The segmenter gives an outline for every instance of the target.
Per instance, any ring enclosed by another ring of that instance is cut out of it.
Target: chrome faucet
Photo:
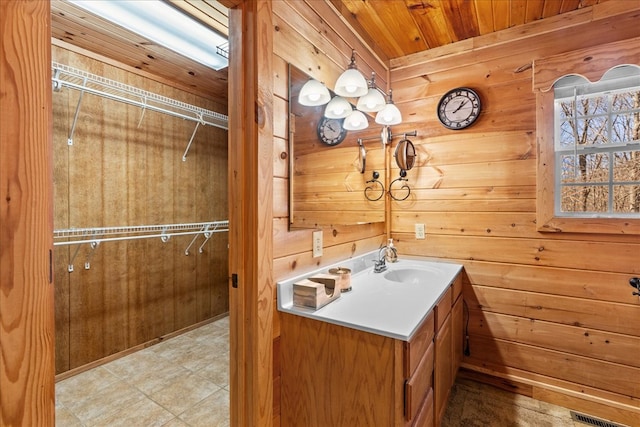
[[[393,260],[397,259],[397,251],[391,242],[390,244],[382,247],[379,251],[378,256],[378,260],[374,260],[374,273],[379,273],[384,272],[387,268],[386,261],[387,257],[391,256]]]
[[[379,273],[384,272],[387,268],[384,256],[378,260],[374,260],[374,273]]]

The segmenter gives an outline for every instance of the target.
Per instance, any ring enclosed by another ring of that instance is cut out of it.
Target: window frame
[[[569,74],[578,74],[593,82],[599,80],[606,71],[616,66],[627,64],[640,66],[640,37],[602,45],[534,61],[533,86],[536,97],[537,166],[536,213],[537,231],[544,232],[594,233],[640,235],[640,219],[632,218],[584,216],[574,217],[556,215],[555,210],[556,179],[555,148],[555,100],[553,85],[559,78]],[[616,51],[616,55],[610,54]]]

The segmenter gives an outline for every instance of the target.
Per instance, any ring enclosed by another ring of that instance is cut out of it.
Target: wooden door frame
[[[0,33],[9,37],[0,46],[0,107],[2,111],[0,134],[0,349],[0,426],[53,426],[55,418],[54,288],[52,266],[53,234],[53,179],[51,59],[51,22],[50,3],[37,0],[2,0],[0,4]]]
[[[0,298],[3,353],[0,368],[1,399],[0,425],[31,425],[54,426],[55,418],[53,285],[50,273],[53,229],[52,132],[50,73],[51,53],[50,2],[12,0],[2,3],[1,29],[11,27],[13,35],[27,41],[31,49],[1,53],[4,67],[25,66],[13,81],[2,73],[3,101],[16,102],[9,118],[3,117],[1,182],[6,183],[2,187],[2,278]],[[272,11],[269,0],[246,1],[230,12],[232,26],[243,29],[231,33],[232,58],[230,67],[229,138],[230,240],[229,271],[237,280],[230,280],[231,425],[271,426],[273,421],[272,334],[273,325],[272,223],[273,165]],[[15,145],[8,145],[8,139],[15,139]],[[8,61],[9,53],[18,61]]]
[[[230,405],[231,426],[271,426],[273,422],[273,314],[274,298],[272,237],[273,233],[273,147],[272,6],[269,0],[246,1],[229,11],[230,26],[229,105],[229,256],[230,290],[229,294],[230,328]]]

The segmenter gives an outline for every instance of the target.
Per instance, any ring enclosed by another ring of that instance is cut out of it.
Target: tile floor
[[[204,427],[229,426],[229,371],[228,316],[212,323],[62,381],[56,383],[56,427],[113,427],[122,426],[131,427],[154,426],[177,427]],[[504,391],[494,387],[459,378],[452,390],[442,427],[577,427],[586,425],[572,422],[568,409]]]
[[[56,427],[98,426],[103,427],[127,426],[206,427],[229,426],[229,371],[228,316],[204,326],[56,383]]]

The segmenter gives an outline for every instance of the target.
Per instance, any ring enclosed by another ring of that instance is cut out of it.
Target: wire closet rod
[[[151,238],[160,238],[165,242],[172,236],[185,235],[204,234],[206,238],[210,237],[211,233],[228,231],[229,224],[228,220],[208,222],[156,225],[129,226],[111,227],[77,228],[54,230],[54,239],[73,239],[66,241],[54,241],[54,246],[68,245],[114,241],[129,240]],[[117,237],[104,237],[104,236],[122,235]]]
[[[179,101],[100,76],[62,64],[52,62],[53,79],[54,89],[66,87],[95,94],[107,98],[137,106],[143,108],[213,126],[228,129],[228,119],[226,115]]]

